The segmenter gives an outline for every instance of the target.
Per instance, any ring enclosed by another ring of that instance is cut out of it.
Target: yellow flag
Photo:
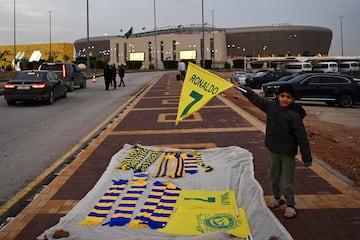
[[[176,125],[182,120],[188,117],[199,110],[210,101],[213,97],[227,89],[231,88],[234,85],[228,81],[223,79],[212,73],[196,65],[189,62],[186,75],[184,81],[181,92],[178,108],[177,116],[176,121]]]

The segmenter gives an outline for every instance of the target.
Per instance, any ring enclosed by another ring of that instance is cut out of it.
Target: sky
[[[51,42],[55,43],[62,42],[72,43],[78,39],[87,37],[87,11],[89,14],[89,37],[108,35],[122,35],[133,26],[134,33],[153,30],[155,26],[155,19],[157,28],[163,28],[170,26],[197,24],[202,24],[202,8],[204,13],[204,22],[219,28],[269,26],[276,24],[284,24],[327,27],[334,33],[329,56],[340,56],[342,52],[346,56],[360,56],[360,0],[303,0],[299,1],[293,0],[130,0],[88,0],[89,12],[87,9],[87,0],[0,0],[0,45],[14,45],[14,28],[16,44],[49,43],[51,38]]]

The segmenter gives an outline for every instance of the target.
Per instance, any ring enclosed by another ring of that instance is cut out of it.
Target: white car
[[[238,71],[240,72],[235,72],[231,75],[230,80],[232,82],[237,83],[241,86],[244,86],[246,83],[246,78],[253,76],[253,73],[252,72]]]

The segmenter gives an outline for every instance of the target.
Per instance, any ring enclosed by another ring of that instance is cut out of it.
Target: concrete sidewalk
[[[267,182],[268,168],[268,161],[267,151],[264,145],[264,137],[265,125],[237,106],[220,96],[214,99],[198,113],[175,126],[177,107],[182,82],[176,81],[174,73],[166,73],[128,106],[124,106],[124,111],[95,139],[87,146],[81,154],[77,157],[21,212],[0,233],[0,239],[13,240],[34,239],[45,230],[54,225],[86,195],[96,183],[108,164],[112,156],[121,149],[125,143],[182,148],[200,148],[223,147],[235,145],[248,149],[254,156],[255,177],[263,187],[266,201],[271,199],[271,193]],[[360,216],[360,193],[349,185],[315,162],[311,168],[302,168],[302,163],[298,162],[296,176],[296,197],[298,216],[293,219],[286,219],[282,217],[284,209],[282,208],[272,211],[275,215],[295,239],[357,239]]]

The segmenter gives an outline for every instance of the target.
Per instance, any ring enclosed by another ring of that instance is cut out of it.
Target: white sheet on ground
[[[199,172],[193,175],[187,174],[186,177],[173,179],[167,178],[148,179],[149,184],[155,181],[170,181],[182,189],[224,190],[229,189],[233,190],[236,194],[238,207],[245,209],[252,234],[253,239],[268,239],[272,236],[276,236],[280,239],[292,239],[292,237],[278,220],[267,207],[263,197],[263,191],[260,185],[254,177],[253,166],[253,158],[251,153],[245,149],[234,146],[229,147],[205,149],[206,150],[195,150],[201,153],[202,158],[205,164],[212,166],[214,170],[210,172],[205,172],[203,168],[199,167]],[[116,170],[116,166],[133,150],[133,145],[125,144],[123,148],[113,156],[107,168],[97,183],[89,193],[65,216],[60,219],[59,223],[47,230],[38,237],[38,239],[53,239],[53,233],[58,230],[63,230],[69,232],[70,236],[64,239],[104,240],[127,239],[202,239],[210,240],[213,239],[223,239],[234,238],[225,233],[212,233],[193,237],[167,234],[160,233],[155,230],[148,228],[130,228],[126,225],[122,227],[96,226],[79,226],[78,223],[84,219],[95,204],[109,187],[109,183],[114,179],[127,179],[131,180],[133,173],[129,171]],[[143,146],[141,147],[155,151],[175,151],[190,152],[195,149],[178,149],[161,147]],[[154,173],[157,162],[148,168],[149,177]],[[135,209],[133,216],[140,210],[141,206]],[[109,216],[104,222],[108,221]],[[145,201],[145,195],[142,201]]]

